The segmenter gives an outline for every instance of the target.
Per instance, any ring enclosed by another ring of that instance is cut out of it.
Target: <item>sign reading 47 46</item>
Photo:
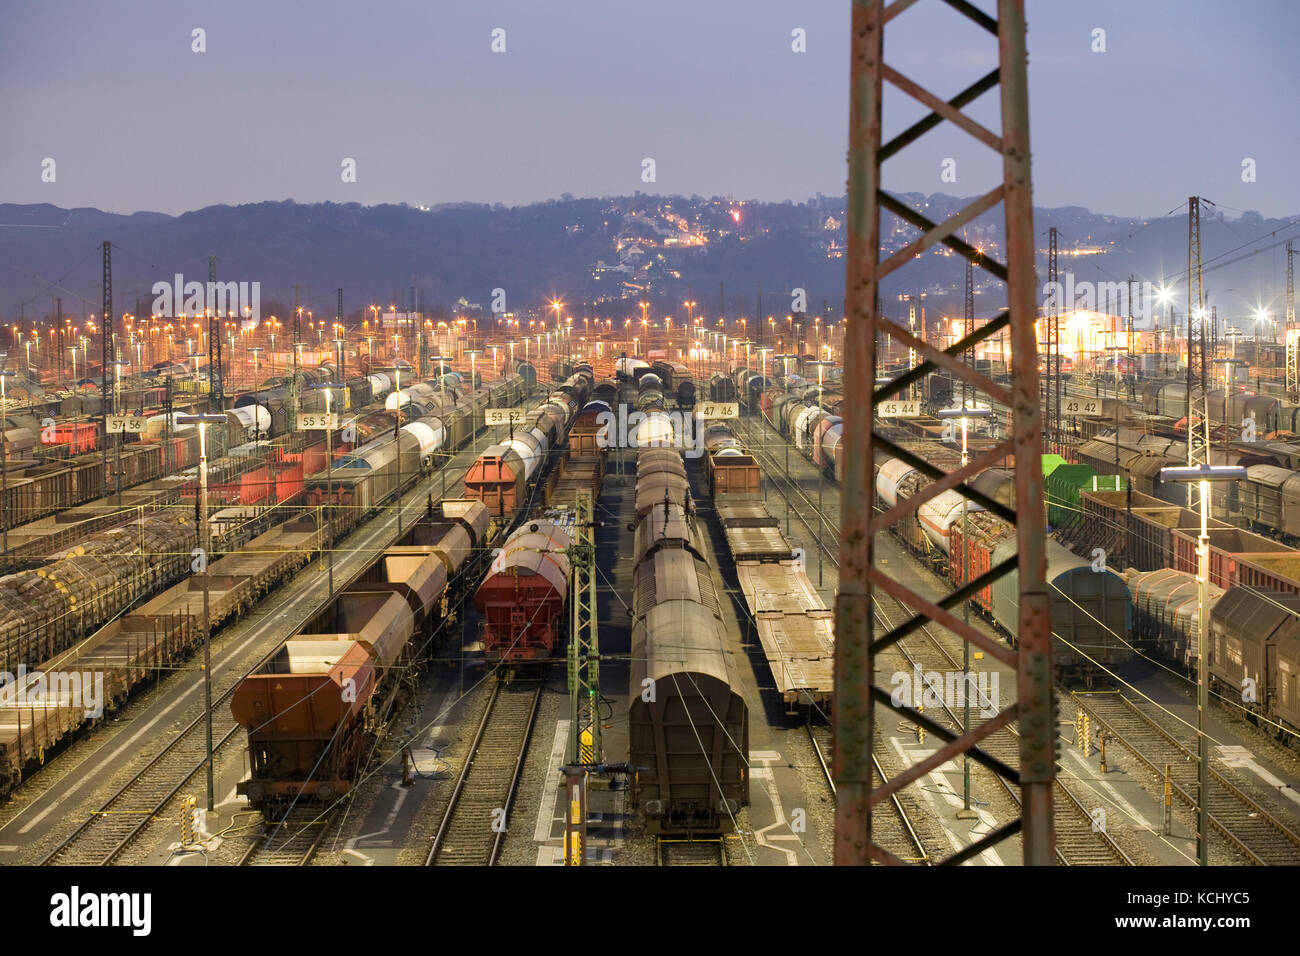
[[[700,419],[730,419],[739,417],[739,404],[735,402],[703,402],[696,405],[696,410]]]

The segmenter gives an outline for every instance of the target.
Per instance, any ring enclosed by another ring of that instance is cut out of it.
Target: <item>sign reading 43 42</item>
[[[1063,415],[1071,417],[1099,417],[1104,414],[1101,401],[1095,398],[1062,398],[1061,411]]]

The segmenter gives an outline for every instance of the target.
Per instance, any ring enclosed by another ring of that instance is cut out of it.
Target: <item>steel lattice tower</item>
[[[212,309],[208,330],[209,336],[209,407],[212,412],[222,412],[224,404],[224,389],[222,363],[221,319],[215,305],[218,300],[216,293],[216,256],[209,256],[208,301]]]
[[[590,492],[582,492],[576,503],[573,544],[570,550],[571,584],[571,619],[568,653],[568,687],[570,695],[570,738],[567,762],[571,764],[594,765],[603,762],[603,738],[599,715],[600,693],[599,650],[594,529],[594,504]]]
[[[999,66],[947,102],[883,62],[886,23],[913,6],[904,0],[853,0],[852,21],[845,370],[842,573],[836,607],[834,774],[837,786],[835,860],[837,864],[902,863],[872,840],[872,809],[903,788],[925,779],[930,770],[965,754],[1020,786],[1022,816],[972,843],[945,862],[958,863],[1019,832],[1026,864],[1051,865],[1055,858],[1052,819],[1055,727],[1048,596],[1045,584],[1045,533],[1043,509],[1029,506],[1019,515],[962,484],[1004,456],[1015,455],[1016,501],[1042,502],[1042,419],[1036,340],[1037,321],[1023,0],[998,0],[996,21],[965,2],[948,5],[997,39]],[[921,504],[954,487],[1016,527],[1017,555],[934,604],[875,566],[872,536],[916,511]],[[908,706],[896,705],[875,684],[875,657],[911,632],[935,621],[992,657],[1017,670],[1017,702],[959,737]],[[913,382],[941,368],[1014,411],[1008,438],[973,456],[968,466],[947,474],[872,432],[877,403],[903,393]],[[881,315],[877,298],[881,280],[941,242],[1007,284],[1008,309],[943,352]],[[1002,156],[1002,182],[942,223],[933,222],[882,189],[882,164],[946,120]],[[936,753],[880,785],[874,777],[872,762],[877,707],[888,707],[943,741]],[[1017,649],[1009,649],[968,625],[951,612],[979,587],[1018,569],[1019,612]],[[912,497],[878,515],[873,515],[873,459],[877,450],[903,459],[934,480]],[[962,362],[962,353],[1007,328],[1016,362],[1009,389]],[[956,231],[1000,202],[1004,209],[1006,263],[999,263],[956,238]],[[882,142],[882,88],[885,81],[923,104],[931,113],[887,142]],[[881,387],[874,388],[878,332],[919,352],[924,362]],[[1019,769],[1009,767],[980,749],[984,737],[1015,722],[1021,731]],[[881,260],[881,211],[892,213],[919,230],[913,242]],[[893,630],[876,625],[872,587],[880,588],[917,614]],[[966,105],[999,86],[1001,132],[992,131],[961,111]]]
[[[114,347],[113,338],[114,332],[111,253],[111,242],[106,240],[102,243],[103,259],[102,284],[102,362],[100,388],[101,406],[101,425],[103,470],[106,480],[109,474],[108,453],[108,437],[107,420],[110,412],[109,371],[114,360]],[[89,376],[89,361],[87,356],[87,372]]]
[[[1286,284],[1284,342],[1286,361],[1286,388],[1288,396],[1293,398],[1300,389],[1300,355],[1297,354],[1300,343],[1300,334],[1293,330],[1295,325],[1295,303],[1293,258],[1294,254],[1293,241],[1288,240],[1286,247]]]
[[[1060,333],[1059,314],[1060,308],[1058,250],[1058,229],[1054,226],[1049,229],[1048,280],[1050,288],[1057,290],[1050,298],[1050,313],[1047,330],[1048,350],[1046,396],[1050,409],[1046,432],[1048,439],[1058,443],[1062,440],[1060,414],[1061,391],[1060,386]],[[1057,385],[1053,396],[1053,380]]]
[[[1206,343],[1206,317],[1201,262],[1201,244],[1200,211],[1201,203],[1209,201],[1193,196],[1188,199],[1188,282],[1187,305],[1188,342],[1187,381],[1186,398],[1188,467],[1209,463],[1210,430],[1208,384],[1208,361]],[[1197,482],[1187,482],[1187,508],[1192,509],[1199,507]]]
[[[969,339],[974,330],[974,282],[973,278],[974,264],[968,257],[965,261],[965,294],[963,324],[963,337]],[[962,381],[962,407],[966,407],[968,396],[968,382]],[[967,353],[967,365],[973,361],[974,355]]]

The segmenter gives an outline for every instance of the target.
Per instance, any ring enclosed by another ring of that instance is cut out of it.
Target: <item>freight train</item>
[[[561,444],[579,410],[586,405],[594,386],[594,377],[588,369],[572,375],[550,393],[547,399],[529,411],[521,425],[512,426],[509,438],[487,448],[472,465],[465,479],[465,495],[484,502],[493,518],[513,517],[525,507],[528,490],[536,481],[551,449]]]
[[[236,787],[268,821],[279,819],[295,805],[328,804],[349,793],[399,703],[411,688],[410,676],[426,659],[436,631],[447,620],[450,604],[468,578],[477,551],[485,544],[489,523],[486,509],[479,501],[447,500],[441,503],[440,520],[416,526],[411,543],[386,549],[375,564],[299,630],[262,666],[244,678],[232,696],[231,711],[248,736],[250,776]]]
[[[563,645],[571,572],[569,554],[572,543],[575,510],[580,496],[588,496],[592,504],[598,499],[607,447],[598,438],[600,416],[611,408],[605,400],[592,400],[557,433],[556,444],[566,439],[568,447],[546,482],[541,513],[529,516],[529,504],[505,474],[508,495],[520,503],[515,512],[525,519],[506,539],[475,595],[475,604],[480,613],[480,636],[488,661],[508,663],[546,661]],[[480,481],[475,488],[496,504],[505,500],[507,494],[487,492]],[[559,405],[553,398],[534,411],[537,422],[545,419],[545,405]],[[581,394],[579,383],[573,382],[573,395]],[[489,460],[483,464],[495,470],[495,464]],[[571,392],[559,392],[567,399]]]
[[[738,587],[747,615],[747,625],[756,633],[774,685],[783,702],[790,708],[802,706],[829,713],[833,698],[834,632],[831,612],[806,574],[805,563],[779,529],[779,522],[761,502],[761,472],[756,459],[749,455],[729,422],[716,421],[703,434],[709,490],[726,541]]]
[[[405,486],[440,463],[446,455],[463,447],[484,427],[483,410],[490,407],[511,407],[523,398],[524,386],[522,378],[512,375],[451,403],[436,406],[435,410],[397,428],[397,438],[388,426],[375,433],[375,437],[338,459],[330,473],[320,472],[306,479],[308,502],[317,505],[332,504],[343,511],[343,531],[396,497],[399,484]],[[403,406],[417,413],[421,408],[416,396]]]
[[[1212,690],[1243,706],[1264,722],[1273,722],[1277,736],[1300,734],[1300,594],[1235,584],[1225,590],[1211,584],[1209,596],[1209,636],[1206,662]],[[1199,602],[1196,576],[1184,571],[1165,569],[1146,572],[1128,571],[1135,613],[1135,640],[1164,657],[1192,667],[1199,653]]]
[[[1213,483],[1211,493],[1214,510],[1249,527],[1274,535],[1286,543],[1300,543],[1300,472],[1290,467],[1295,462],[1290,444],[1265,442],[1235,442],[1227,447],[1211,447],[1211,464],[1245,466],[1248,475],[1242,481]],[[1103,474],[1115,474],[1117,457],[1120,472],[1127,476],[1135,490],[1168,503],[1182,505],[1188,500],[1186,484],[1160,480],[1161,468],[1187,466],[1186,445],[1180,441],[1123,429],[1117,434],[1111,429],[1078,446],[1077,458]]]
[[[1054,541],[1048,541],[1047,580],[1051,589],[1055,665],[1062,678],[1080,680],[1090,686],[1102,672],[1130,659],[1133,652],[1126,639],[1131,621],[1129,594],[1122,579],[1104,568],[1098,571]],[[891,528],[907,547],[959,587],[1015,555],[1014,527],[954,489],[933,496]],[[842,479],[842,421],[837,414],[843,395],[800,385],[793,390],[772,388],[762,393],[763,410],[786,438],[830,478]],[[874,464],[875,507],[878,512],[892,508],[929,484],[931,479],[908,461],[879,455]],[[1068,526],[1077,522],[1079,493],[1099,477],[1089,469],[1069,466],[1054,456],[1045,456],[1044,472],[1065,470],[1049,490],[1048,516]],[[972,597],[972,604],[1014,640],[1018,630],[1017,573],[1010,572]],[[970,485],[1009,509],[1014,507],[1014,474],[1007,469],[988,469],[972,480]],[[950,470],[957,468],[956,452],[944,447],[940,453],[932,445],[915,449],[923,457]],[[961,533],[963,519],[968,530],[964,540]]]
[[[1252,420],[1255,431],[1262,439],[1267,433],[1280,432],[1300,434],[1300,405],[1291,404],[1252,389],[1211,389],[1208,394],[1210,421],[1236,429],[1242,427],[1247,420]],[[1187,417],[1187,387],[1185,382],[1153,382],[1144,383],[1141,388],[1140,406],[1145,413],[1179,421]]]
[[[7,577],[0,592],[6,659],[41,662],[4,690],[5,723],[0,724],[0,796],[8,794],[54,747],[118,709],[136,688],[156,680],[159,673],[185,659],[202,641],[203,590],[192,587],[189,555],[198,537],[192,519],[175,515],[149,515],[91,539],[37,573]],[[210,565],[208,604],[209,626],[213,628],[245,609],[320,549],[322,531],[309,516],[290,520],[253,539],[243,551],[222,556]],[[84,684],[102,681],[101,713],[91,712],[86,696],[72,694],[66,685],[33,702],[30,685],[41,673],[79,674]],[[137,603],[143,596],[179,578],[184,579],[143,604]],[[69,643],[107,619],[108,623],[77,643]],[[24,623],[38,617],[45,626],[39,630]]]
[[[650,834],[695,834],[729,832],[734,827],[734,814],[749,802],[748,753],[748,714],[722,616],[719,596],[701,537],[680,452],[670,448],[644,448],[637,454],[637,516],[634,539],[635,586],[633,590],[629,717],[629,764],[638,768],[633,777],[632,803],[640,809]]]

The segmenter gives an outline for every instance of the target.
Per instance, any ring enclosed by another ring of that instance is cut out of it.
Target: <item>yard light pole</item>
[[[208,510],[208,484],[206,438],[206,426],[210,424],[218,425],[226,423],[226,415],[210,413],[203,414],[175,416],[177,424],[194,424],[198,426],[200,439],[199,498],[199,537],[200,559],[203,572],[203,609],[202,616],[204,661],[203,665],[205,700],[207,811],[214,811],[213,735],[210,642],[211,633],[209,603],[210,599],[210,583],[209,566],[211,546]]]
[[[936,413],[940,419],[959,420],[961,424],[961,465],[964,469],[968,464],[968,421],[973,418],[989,418],[992,414],[992,408],[967,408],[964,398],[961,408],[941,409]],[[970,673],[970,642],[963,639],[963,736],[970,734],[970,695],[972,684]],[[963,756],[963,808],[957,812],[957,819],[974,819],[978,816],[971,806],[970,763],[968,754]],[[969,549],[967,533],[968,499],[963,492],[962,499],[961,533],[962,539],[962,588],[968,583],[969,573],[968,561]],[[969,624],[969,599],[963,602],[963,621]]]
[[[1115,441],[1116,455],[1115,459],[1116,477],[1116,490],[1119,490],[1120,462],[1120,381],[1120,353],[1126,349],[1117,345],[1107,347],[1112,353],[1114,365],[1115,411]]]
[[[789,353],[773,355],[773,359],[783,361],[783,370],[782,387],[788,391],[788,379],[789,373],[788,364],[791,359],[797,359],[798,355]],[[785,441],[785,461],[784,468],[787,485],[791,483],[789,468],[789,449],[790,441]],[[786,535],[790,535],[790,512],[791,508],[787,507]],[[778,423],[772,422],[772,427],[779,432],[780,428]]]
[[[478,355],[482,354],[482,350],[478,349],[468,349],[463,353],[471,357],[471,374],[469,391],[472,392],[477,388],[476,377],[476,360]],[[477,434],[477,417],[471,404],[471,434]]]
[[[815,462],[819,470],[818,479],[818,525],[817,542],[818,564],[818,588],[823,586],[823,550],[822,546],[823,526],[823,503],[824,465],[818,456],[819,461]],[[834,363],[818,360],[808,364],[816,365],[818,373],[818,407],[819,415],[816,428],[821,431],[824,412],[822,394],[824,368]],[[814,442],[813,451],[816,452],[816,435],[814,435]]]
[[[7,464],[8,452],[7,429],[7,397],[5,393],[6,380],[16,374],[11,371],[0,371],[0,536],[2,536],[1,551],[4,557],[8,558],[8,529],[9,525],[7,493]]]
[[[334,430],[334,424],[332,416],[332,390],[346,387],[341,382],[310,384],[309,388],[323,391],[325,398],[327,445],[327,499],[330,509],[328,521],[327,548],[328,590],[330,599],[333,598],[334,590],[333,567],[334,533],[334,505],[332,479],[332,438]]]
[[[1244,480],[1247,476],[1247,468],[1239,466],[1215,466],[1203,464],[1189,467],[1167,467],[1160,470],[1160,481],[1198,483],[1200,492],[1201,532],[1198,541],[1198,562],[1197,719],[1198,753],[1197,840],[1198,866],[1208,866],[1208,822],[1209,766],[1208,740],[1205,724],[1208,701],[1209,608],[1209,544],[1208,525],[1211,482]]]
[[[396,468],[397,494],[397,529],[400,536],[402,529],[402,519],[401,498],[402,492],[401,471],[400,426],[402,414],[402,404],[400,380],[402,366],[396,365],[382,370],[394,372],[394,381],[395,389],[394,393],[395,403],[394,435]]]

